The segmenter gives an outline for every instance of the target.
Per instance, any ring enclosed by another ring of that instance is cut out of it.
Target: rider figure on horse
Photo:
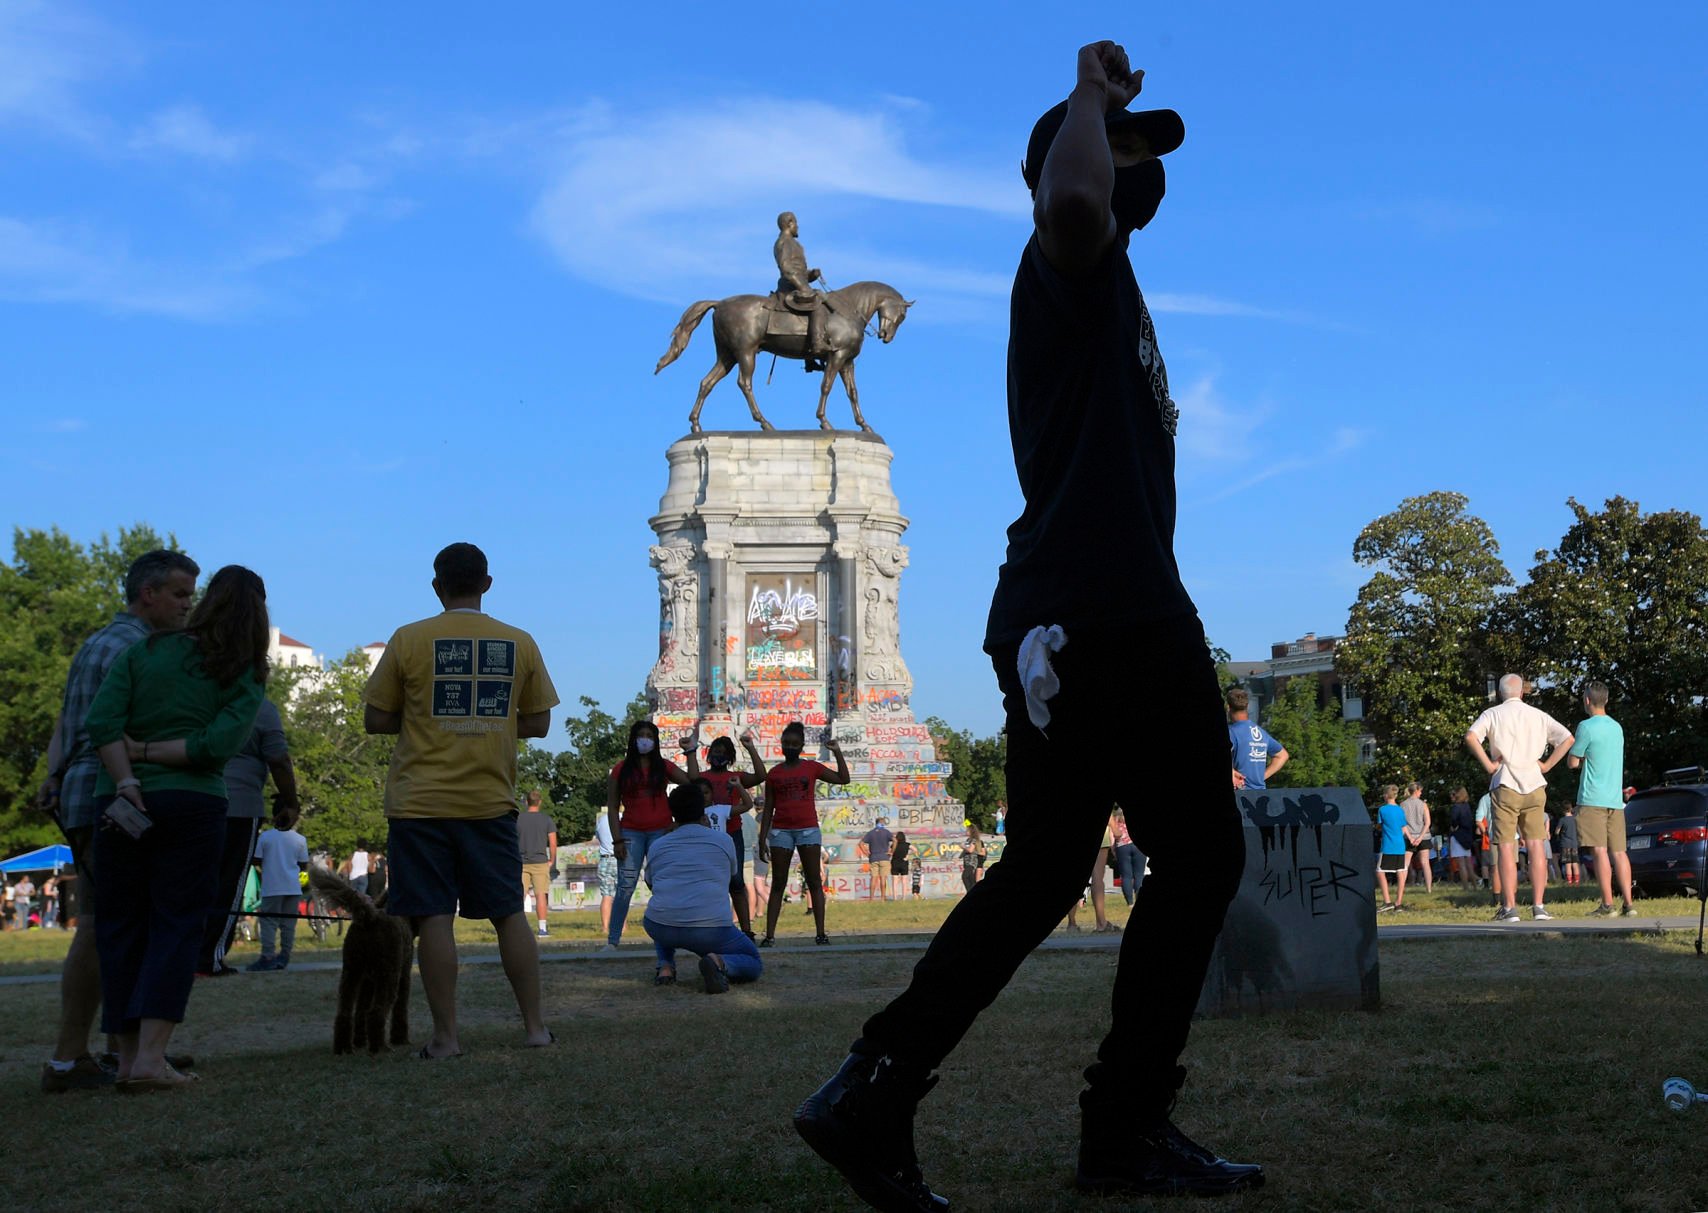
[[[810,285],[822,279],[819,269],[809,269],[807,259],[798,238],[799,232],[796,217],[792,212],[783,212],[778,217],[779,235],[774,246],[774,256],[780,275],[776,297],[789,311],[806,315],[808,323],[805,368],[808,372],[824,370],[824,358],[828,352],[824,336],[827,310],[822,293]]]

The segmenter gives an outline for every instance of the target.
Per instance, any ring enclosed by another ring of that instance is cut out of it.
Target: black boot
[[[1261,1165],[1230,1163],[1184,1136],[1165,1115],[1141,1130],[1125,1126],[1118,1118],[1102,1117],[1094,1127],[1089,1118],[1083,1120],[1075,1185],[1083,1190],[1106,1194],[1117,1193],[1165,1195],[1188,1194],[1209,1195],[1226,1194],[1262,1186],[1265,1178]]]
[[[938,1082],[936,1077],[886,1056],[874,1057],[851,1054],[833,1077],[799,1106],[794,1117],[795,1128],[806,1142],[842,1174],[856,1194],[874,1208],[889,1213],[948,1213],[949,1199],[933,1193],[922,1178],[913,1143],[913,1117],[919,1101]]]

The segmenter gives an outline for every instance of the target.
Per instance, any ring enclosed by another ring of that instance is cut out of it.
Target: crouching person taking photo
[[[697,954],[705,994],[725,993],[731,984],[758,980],[763,966],[756,944],[731,922],[729,888],[742,875],[733,843],[726,831],[709,826],[702,791],[691,783],[672,790],[668,800],[673,828],[650,845],[646,878],[652,893],[643,918],[643,927],[655,943],[657,959],[656,985],[675,984],[677,948]]]

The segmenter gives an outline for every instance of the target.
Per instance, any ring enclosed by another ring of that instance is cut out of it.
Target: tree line
[[[1596,679],[1611,688],[1609,712],[1625,726],[1625,783],[1641,787],[1657,783],[1667,770],[1708,762],[1708,532],[1694,513],[1675,510],[1644,513],[1637,502],[1613,496],[1597,511],[1568,498],[1572,521],[1556,546],[1535,551],[1525,584],[1515,585],[1490,525],[1468,511],[1469,500],[1459,493],[1437,492],[1411,498],[1365,527],[1353,545],[1354,559],[1372,573],[1352,605],[1345,638],[1336,649],[1336,672],[1362,694],[1366,726],[1378,742],[1369,780],[1373,786],[1421,781],[1433,803],[1462,783],[1476,796],[1487,779],[1462,744],[1467,727],[1491,704],[1494,681],[1506,671],[1521,674],[1536,687],[1526,699],[1571,728],[1584,716],[1579,701],[1584,683]],[[1562,803],[1575,792],[1576,779],[1561,767],[1549,794]]]
[[[123,574],[137,555],[178,544],[142,523],[83,545],[57,529],[14,529],[12,560],[0,565],[0,855],[9,855],[60,840],[53,822],[33,808],[35,791],[47,774],[47,749],[72,658],[84,640],[124,609]],[[299,667],[273,670],[266,693],[277,704],[297,773],[304,831],[313,845],[343,856],[356,848],[382,846],[386,833],[382,794],[396,738],[368,735],[362,728],[362,700],[369,669],[364,653],[354,650],[318,669]],[[564,842],[591,839],[598,810],[605,803],[607,774],[625,752],[629,727],[650,711],[644,695],[637,694],[615,715],[585,695],[559,724],[562,747],[523,743],[518,750],[518,789],[538,791]],[[938,742],[939,758],[956,764],[947,791],[967,803],[972,818],[989,829],[1005,792],[1002,778],[1004,739],[976,738],[935,718],[927,722]]]
[[[1264,723],[1290,750],[1276,786],[1375,786],[1419,780],[1435,802],[1460,783],[1475,790],[1484,778],[1462,746],[1465,730],[1489,703],[1493,679],[1510,670],[1536,683],[1531,701],[1571,727],[1581,717],[1577,696],[1590,678],[1607,683],[1627,737],[1626,781],[1644,787],[1668,770],[1708,761],[1708,532],[1697,515],[1683,511],[1643,512],[1637,503],[1615,496],[1598,512],[1568,498],[1572,522],[1555,548],[1536,551],[1525,584],[1515,585],[1489,524],[1469,512],[1464,495],[1440,491],[1408,499],[1360,531],[1353,558],[1372,572],[1351,607],[1345,638],[1336,648],[1336,671],[1363,699],[1365,728],[1377,741],[1373,765],[1358,766],[1358,724],[1340,719],[1338,703],[1319,706],[1315,679],[1292,678],[1265,714]],[[32,807],[71,659],[84,639],[123,609],[123,574],[136,555],[177,542],[142,523],[83,545],[57,529],[14,529],[12,560],[0,565],[0,852],[8,854],[57,840],[57,830]],[[276,670],[267,691],[278,704],[295,762],[309,837],[337,854],[384,840],[383,787],[394,739],[362,732],[361,704],[368,668],[361,651],[351,651],[320,672]],[[589,838],[605,794],[605,776],[625,750],[628,727],[649,709],[639,694],[616,715],[585,695],[561,724],[562,749],[524,744],[519,753],[519,787],[541,792],[565,840]],[[955,766],[945,788],[985,830],[1005,797],[1005,736],[977,737],[936,717],[927,719],[940,759]],[[1569,796],[1571,780],[1555,779],[1556,793]],[[1227,653],[1215,650],[1226,686]]]

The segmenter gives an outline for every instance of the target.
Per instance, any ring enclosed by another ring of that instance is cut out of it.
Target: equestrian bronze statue
[[[865,280],[835,291],[815,290],[811,284],[823,280],[819,270],[810,268],[799,243],[795,216],[787,211],[778,218],[779,234],[773,251],[779,270],[779,288],[771,296],[741,295],[697,302],[687,309],[674,330],[669,348],[655,367],[655,375],[684,353],[695,329],[708,312],[714,312],[713,331],[717,362],[701,381],[690,417],[691,432],[700,432],[699,415],[709,393],[734,368],[738,368],[738,382],[753,417],[763,430],[775,429],[762,414],[752,391],[755,362],[761,352],[803,361],[806,371],[822,371],[817,417],[821,430],[835,429],[826,418],[826,404],[834,380],[840,376],[860,430],[872,432],[860,409],[853,365],[875,315],[881,342],[890,343],[912,303],[887,284]]]

